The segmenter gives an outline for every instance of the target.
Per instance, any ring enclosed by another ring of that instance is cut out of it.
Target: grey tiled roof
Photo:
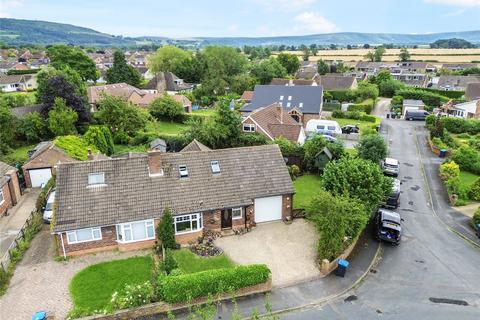
[[[274,103],[282,103],[282,106],[288,111],[295,107],[297,107],[302,113],[313,114],[320,114],[323,96],[323,90],[322,86],[296,86],[274,85],[256,85],[251,103],[247,104],[240,109],[241,112],[250,112],[259,108],[268,106]],[[283,100],[279,100],[281,96],[283,96]],[[287,99],[291,96],[291,100]]]
[[[103,226],[132,221],[160,217],[166,207],[171,208],[175,214],[190,213],[252,204],[253,198],[294,193],[294,189],[278,145],[261,146],[204,151],[173,153],[161,153],[163,176],[149,176],[148,154],[138,156],[96,161],[59,164],[57,170],[56,202],[57,208],[55,232],[64,231],[95,226]],[[87,188],[88,173],[105,172],[105,186]],[[189,178],[179,179],[178,165],[187,165]],[[221,170],[221,174],[212,174],[210,161],[217,160]]]
[[[212,150],[194,138],[190,143],[183,148],[180,152],[203,151],[207,151]]]

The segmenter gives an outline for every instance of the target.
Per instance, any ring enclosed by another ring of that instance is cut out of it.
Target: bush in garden
[[[460,179],[459,177],[455,177],[446,181],[445,186],[446,184],[447,191],[449,195],[454,195],[452,194],[459,195],[460,193]]]
[[[440,176],[443,181],[446,181],[452,178],[454,178],[459,177],[460,173],[460,168],[458,164],[453,161],[452,161],[444,163],[440,167]]]
[[[375,163],[380,163],[380,161],[386,158],[388,150],[387,145],[385,141],[381,135],[377,134],[372,134],[370,135],[362,136],[359,142],[355,147],[360,158],[372,161]]]
[[[174,222],[172,214],[171,209],[165,207],[161,221],[157,227],[157,234],[160,248],[157,248],[157,251],[161,252],[161,245],[166,249],[176,249],[177,245],[175,241],[175,231],[173,226]]]
[[[300,168],[296,165],[291,165],[287,167],[289,168],[288,169],[289,173],[292,180],[296,180],[300,173]]]
[[[262,264],[253,265],[239,266],[232,268],[215,269],[189,274],[174,276],[160,277],[158,285],[160,295],[158,298],[166,302],[171,303],[190,301],[195,298],[230,292],[246,287],[264,283],[269,279],[271,272],[267,266]]]
[[[181,121],[184,114],[185,113],[183,105],[179,102],[175,100],[172,96],[166,94],[156,99],[149,105],[150,114],[156,118],[162,120],[177,121]]]
[[[396,95],[394,96],[393,96],[391,101],[391,105],[398,106],[402,106],[403,104],[403,97],[401,96]]]
[[[84,139],[88,144],[93,145],[102,153],[109,156],[114,153],[114,144],[112,135],[108,127],[103,125],[100,126],[94,125],[88,127],[88,129],[84,135]]]
[[[473,216],[472,220],[474,224],[475,225],[479,225],[480,223],[480,208],[478,209],[477,209]]]
[[[132,308],[137,307],[153,302],[155,297],[154,293],[154,289],[151,283],[148,281],[142,284],[133,285],[127,284],[122,290],[113,293],[112,297],[107,307],[107,311],[112,312],[110,311]]]
[[[468,190],[468,195],[471,200],[480,201],[480,178],[478,178],[472,185],[470,188],[469,192]]]
[[[459,165],[461,170],[472,172],[470,173],[480,174],[480,153],[474,149],[466,145],[461,145],[458,149],[454,151],[451,157],[452,160]]]
[[[361,115],[360,119],[358,120],[362,121],[375,123],[376,121],[376,117],[371,115]]]
[[[178,265],[174,257],[171,249],[166,249],[165,252],[165,258],[164,256],[163,261],[160,262],[160,270],[164,271],[166,274],[170,274],[172,271],[178,267]]]

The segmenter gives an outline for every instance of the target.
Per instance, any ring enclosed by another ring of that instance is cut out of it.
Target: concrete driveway
[[[265,263],[271,269],[273,285],[277,287],[285,286],[315,278],[320,276],[319,270],[315,262],[316,258],[316,248],[318,240],[318,236],[312,224],[303,219],[299,219],[287,226],[283,221],[261,224],[247,234],[220,238],[216,240],[216,244],[223,249],[228,256],[236,263],[241,264]]]

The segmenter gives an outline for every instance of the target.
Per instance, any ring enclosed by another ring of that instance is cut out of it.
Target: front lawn
[[[106,262],[92,265],[84,269],[75,275],[70,284],[70,291],[73,301],[75,310],[76,308],[87,311],[100,310],[106,307],[113,293],[124,288],[125,284],[140,284],[152,279],[153,262],[151,256],[143,256],[141,257],[134,257],[126,259]]]
[[[215,113],[215,108],[206,108],[208,109],[203,109],[193,110],[192,113],[194,115],[199,115],[207,117],[213,116]]]
[[[202,257],[198,256],[187,249],[183,249],[172,251],[179,268],[182,272],[186,274],[198,272],[207,270],[225,268],[230,268],[234,267],[234,264],[226,254],[224,253],[218,256],[212,257]]]
[[[293,198],[293,209],[305,209],[310,203],[312,199],[318,192],[321,187],[321,177],[317,175],[306,174],[297,178],[293,183],[295,191],[295,194]]]

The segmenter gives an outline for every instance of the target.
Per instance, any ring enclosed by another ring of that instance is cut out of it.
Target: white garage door
[[[259,198],[255,199],[254,207],[255,211],[255,222],[257,223],[276,220],[280,220],[282,217],[282,196],[271,197]]]
[[[48,182],[52,176],[51,170],[50,168],[46,168],[44,169],[30,169],[29,172],[32,187],[40,187]]]

